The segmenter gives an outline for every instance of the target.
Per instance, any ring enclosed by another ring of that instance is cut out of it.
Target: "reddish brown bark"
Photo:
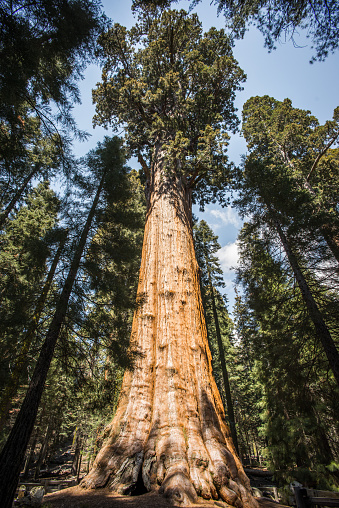
[[[161,149],[159,149],[151,173],[149,204],[145,232],[138,290],[139,304],[134,316],[131,341],[136,343],[141,354],[136,362],[134,370],[126,372],[116,414],[112,422],[105,430],[106,438],[89,474],[82,482],[82,486],[92,488],[108,485],[112,490],[125,494],[133,491],[141,474],[144,485],[148,491],[159,490],[178,504],[189,505],[198,495],[208,499],[221,498],[231,505],[255,508],[256,504],[250,493],[249,482],[238,458],[226,423],[221,399],[213,377],[200,292],[199,271],[195,256],[190,218],[190,200],[181,179],[175,174],[165,173]]]

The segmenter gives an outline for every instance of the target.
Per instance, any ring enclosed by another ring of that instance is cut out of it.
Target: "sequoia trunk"
[[[188,505],[199,496],[216,499],[220,497],[229,504],[253,508],[257,505],[250,493],[249,483],[238,458],[225,420],[222,402],[213,377],[199,285],[199,270],[194,253],[189,195],[181,179],[176,173],[165,172],[162,150],[158,148],[150,176],[149,199],[138,290],[138,303],[133,322],[131,342],[136,345],[140,353],[133,371],[126,371],[116,414],[112,422],[105,430],[104,444],[82,486],[92,488],[108,485],[112,490],[125,494],[130,493],[142,482],[148,491],[159,489],[177,504]]]

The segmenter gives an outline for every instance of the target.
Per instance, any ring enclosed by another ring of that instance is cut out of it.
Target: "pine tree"
[[[233,370],[233,390],[237,403],[235,407],[236,419],[238,423],[239,435],[239,447],[242,453],[244,463],[252,464],[252,457],[255,456],[260,459],[259,454],[262,456],[266,446],[265,439],[261,432],[262,422],[262,406],[261,402],[263,395],[263,386],[258,377],[258,356],[253,346],[258,335],[258,323],[253,315],[253,311],[247,302],[242,298],[236,289],[236,300],[233,312],[234,316],[235,338],[233,342],[234,351],[233,355],[235,366]]]
[[[66,239],[66,235],[63,235],[55,254],[42,289],[40,294],[37,298],[32,316],[29,317],[29,323],[23,334],[23,338],[20,342],[20,350],[13,366],[6,386],[1,394],[0,407],[0,431],[2,430],[8,415],[12,399],[16,396],[21,378],[26,370],[28,365],[28,355],[37,332],[38,325],[48,297],[53,281],[55,274]]]
[[[337,267],[337,236],[338,216],[332,194],[324,194],[321,183],[316,191],[310,184],[309,179],[315,176],[315,171],[323,164],[327,165],[327,159],[323,159],[339,135],[336,109],[333,120],[320,127],[316,120],[309,112],[295,109],[287,99],[281,103],[266,96],[251,99],[245,104],[243,112],[244,121],[243,128],[250,152],[244,164],[243,171],[239,176],[238,187],[240,194],[238,205],[243,213],[255,214],[255,221],[270,228],[272,236],[277,235],[288,259],[318,336],[337,382],[339,382],[339,354],[336,347],[335,335],[329,327],[329,322],[314,294],[314,288],[307,278],[319,279],[316,274],[317,263]],[[337,299],[334,292],[335,287],[328,287],[327,295],[332,294],[333,309],[337,308]],[[323,287],[327,285],[331,278],[328,278]]]
[[[29,325],[36,302],[42,287],[47,269],[46,263],[51,251],[52,245],[49,240],[49,235],[56,224],[59,202],[54,192],[50,188],[48,182],[44,182],[36,187],[28,197],[25,204],[20,209],[9,225],[5,233],[1,235],[0,266],[1,277],[0,288],[1,308],[0,312],[1,356],[1,388],[5,387],[9,374],[18,360],[23,342],[23,335]]]
[[[209,313],[212,314],[212,319],[207,317],[206,321],[210,344],[211,342],[211,330],[213,329],[215,333],[217,341],[217,351],[223,382],[223,388],[225,392],[227,405],[227,415],[233,441],[237,451],[239,454],[237,433],[235,423],[234,411],[227,364],[226,363],[224,347],[221,330],[222,313],[228,314],[225,303],[217,288],[224,287],[224,283],[222,277],[222,271],[218,259],[215,255],[221,247],[218,242],[218,238],[213,232],[205,221],[201,220],[194,228],[194,232],[195,250],[199,267],[201,271],[202,297],[205,311],[205,315]],[[230,331],[229,326],[225,329],[229,340]]]
[[[277,476],[285,480],[296,478],[303,482],[315,481],[329,487],[330,475],[326,467],[338,453],[338,443],[332,443],[333,431],[336,425],[336,404],[329,394],[334,389],[333,380],[328,380],[328,386],[324,389],[324,378],[326,370],[326,363],[300,293],[293,278],[293,272],[268,235],[258,234],[258,230],[253,223],[244,226],[240,238],[241,265],[238,274],[245,290],[245,301],[250,310],[246,323],[252,323],[252,330],[248,337],[250,341],[247,347],[257,365],[255,372],[262,389],[261,416],[264,424],[261,430],[268,442],[267,456]],[[313,469],[314,473],[306,472]]]
[[[243,130],[250,154],[246,163],[246,171],[250,185],[255,189],[260,178],[265,180],[265,195],[270,197],[270,201],[276,210],[280,211],[292,234],[301,229],[305,236],[304,249],[309,244],[313,245],[315,239],[319,243],[325,241],[336,261],[339,262],[339,250],[338,246],[339,220],[337,210],[338,194],[334,189],[338,182],[338,157],[337,150],[333,148],[339,137],[339,108],[334,111],[333,119],[320,126],[316,118],[308,111],[293,108],[290,100],[279,101],[267,96],[253,97],[246,102],[243,109]],[[283,199],[288,192],[289,200]]]
[[[80,101],[77,84],[87,63],[94,58],[97,37],[106,24],[106,18],[101,14],[100,3],[95,0],[57,0],[52,3],[47,0],[37,0],[28,3],[21,0],[14,2],[5,0],[1,3],[0,20],[0,126],[0,182],[1,200],[0,228],[2,229],[6,220],[30,187],[33,179],[51,178],[55,172],[69,171],[71,162],[69,139],[69,135],[76,133],[81,137],[82,133],[76,127],[71,112],[73,104]]]
[[[71,433],[75,432],[75,456],[73,468],[77,473],[81,464],[89,466],[94,452],[100,441],[100,434],[114,414],[121,385],[124,367],[130,368],[135,353],[128,345],[137,287],[137,277],[141,253],[141,242],[145,218],[144,191],[136,171],[130,171],[117,192],[109,184],[103,195],[103,203],[96,208],[101,221],[88,247],[86,257],[79,267],[77,280],[72,293],[72,303],[68,307],[67,315],[57,344],[41,401],[37,421],[37,430],[33,431],[26,459],[28,472],[32,447],[41,446],[43,440],[46,444],[45,463],[66,442]],[[98,165],[97,153],[93,152],[84,165]],[[54,424],[45,440],[50,419]]]

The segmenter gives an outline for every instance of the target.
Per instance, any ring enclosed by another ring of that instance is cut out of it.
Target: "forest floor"
[[[149,493],[138,496],[122,496],[112,493],[108,489],[88,490],[76,486],[43,496],[44,508],[169,508],[174,505],[162,496],[156,493]],[[198,508],[225,508],[229,506],[225,503],[220,501],[207,501],[202,499],[199,503],[190,506]],[[284,506],[265,498],[256,498],[260,504],[260,508],[278,508]]]

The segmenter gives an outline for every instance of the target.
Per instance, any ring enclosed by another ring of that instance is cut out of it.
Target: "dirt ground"
[[[173,506],[170,502],[162,496],[156,493],[149,493],[139,496],[120,496],[111,492],[107,489],[90,490],[86,490],[78,486],[45,495],[43,499],[44,506],[50,508],[169,508]],[[206,501],[202,499],[200,503],[191,506],[199,508],[225,508],[230,507],[225,502],[219,501]],[[278,508],[283,506],[273,501],[263,498],[257,498],[261,508]]]

